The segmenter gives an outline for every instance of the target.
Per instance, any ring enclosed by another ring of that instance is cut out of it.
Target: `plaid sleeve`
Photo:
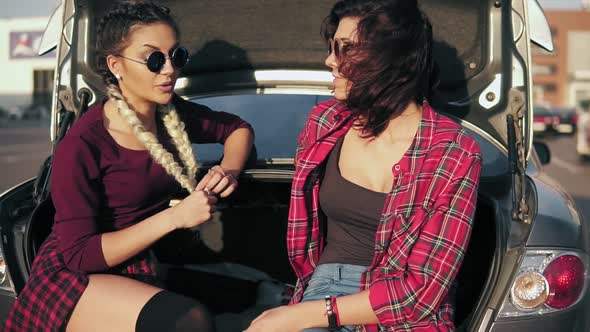
[[[332,107],[339,104],[338,99],[332,99],[320,103],[313,107],[309,114],[302,130],[298,136],[298,142],[294,161],[296,166],[302,152],[317,139],[318,133],[325,129],[326,124],[324,114]]]
[[[407,269],[403,275],[377,280],[369,286],[369,297],[371,305],[381,324],[388,326],[416,323],[435,313],[446,296],[461,264],[469,239],[476,205],[477,191],[481,167],[481,158],[479,154],[469,154],[461,160],[454,176],[434,203],[432,210],[428,213],[407,261]]]
[[[298,136],[298,140],[296,150],[294,163],[297,165],[297,161],[299,158],[300,153],[303,151],[305,146],[306,146],[309,135],[310,129],[310,119],[308,116],[308,118],[304,126],[304,127]]]

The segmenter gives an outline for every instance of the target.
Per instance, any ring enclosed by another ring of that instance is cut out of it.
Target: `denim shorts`
[[[360,280],[362,273],[366,271],[368,267],[356,265],[330,263],[317,266],[305,290],[302,298],[302,302],[316,300],[323,300],[326,295],[339,296],[354,294],[359,292]],[[330,330],[324,328],[310,328],[302,331],[305,332],[326,332]],[[346,326],[337,331],[341,332],[354,331],[354,326]]]

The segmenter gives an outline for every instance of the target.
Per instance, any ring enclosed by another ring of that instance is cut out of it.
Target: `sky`
[[[3,8],[0,12],[0,18],[22,17],[33,16],[49,16],[55,7],[61,0],[0,0],[0,8]],[[539,0],[544,9],[579,9],[581,5],[581,0]]]

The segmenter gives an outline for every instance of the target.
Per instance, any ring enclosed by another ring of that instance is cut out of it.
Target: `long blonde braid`
[[[196,184],[195,178],[198,167],[187,135],[184,129],[184,123],[180,120],[174,107],[170,105],[163,107],[159,107],[159,113],[163,113],[163,122],[177,149],[181,159],[187,168],[187,174],[183,174],[183,169],[174,159],[173,155],[162,146],[155,135],[145,129],[144,125],[137,115],[137,113],[130,108],[124,98],[119,87],[113,84],[108,84],[106,91],[108,96],[115,101],[118,111],[132,128],[135,135],[145,146],[153,159],[165,169],[168,174],[172,175],[181,186],[191,193],[195,190]]]
[[[185,129],[185,124],[181,121],[173,104],[170,103],[164,106],[160,106],[163,117],[163,121],[168,133],[171,137],[182,161],[187,170],[188,175],[194,180],[196,174],[199,168],[199,166],[196,161],[195,154]]]

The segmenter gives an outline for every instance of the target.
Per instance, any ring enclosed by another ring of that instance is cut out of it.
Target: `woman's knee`
[[[164,290],[154,295],[143,307],[139,315],[136,326],[136,332],[175,331],[214,331],[214,326],[212,317],[206,307],[198,302],[188,297]]]

